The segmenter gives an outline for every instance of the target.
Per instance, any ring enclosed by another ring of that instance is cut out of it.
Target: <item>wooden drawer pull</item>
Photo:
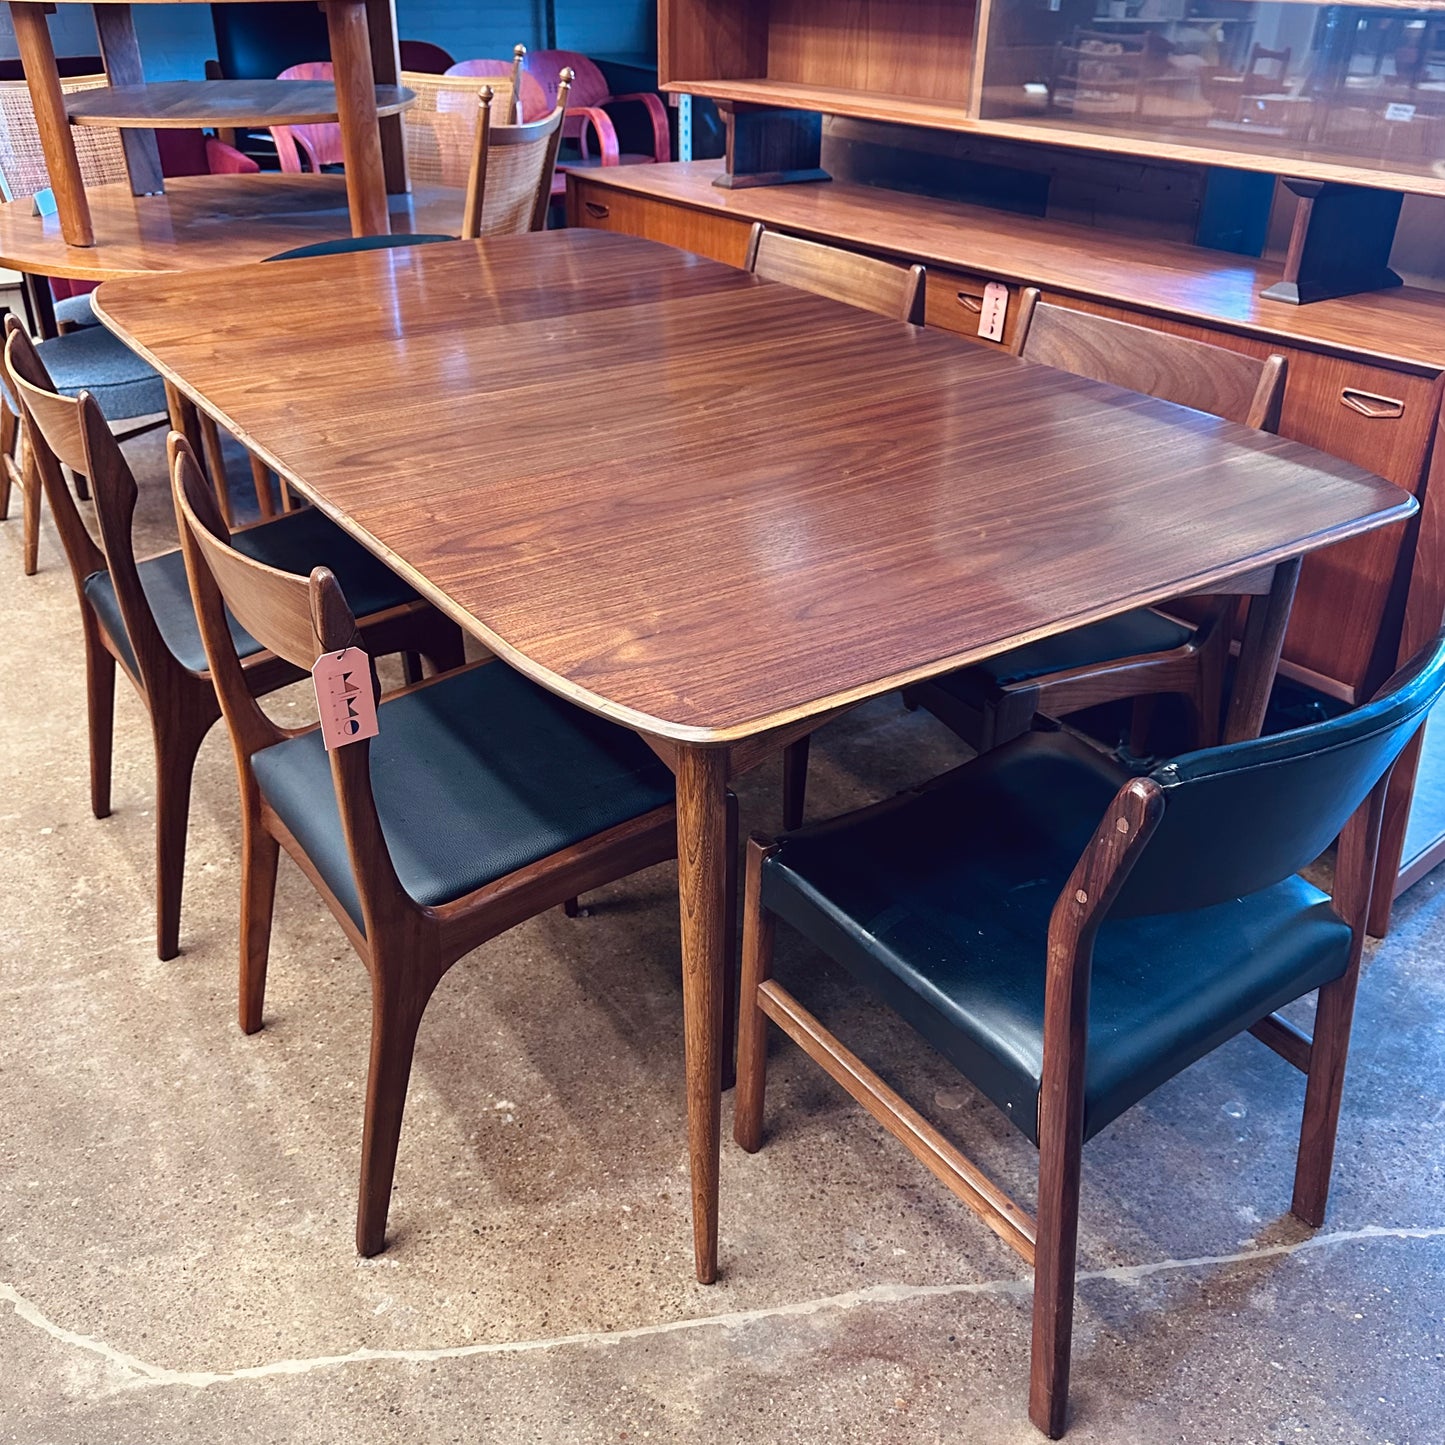
[[[607,219],[610,215],[610,206],[591,201],[585,201],[584,207],[588,215],[595,219]]]
[[[981,299],[964,292],[957,292],[957,301],[966,309],[976,314],[981,313],[982,307]]]
[[[1340,401],[1366,418],[1375,419],[1392,419],[1402,417],[1406,408],[1403,400],[1364,391],[1357,388],[1346,388],[1341,391]]]

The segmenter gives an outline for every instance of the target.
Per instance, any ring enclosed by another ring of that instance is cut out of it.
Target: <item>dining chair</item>
[[[758,1150],[762,1137],[768,1021],[776,1024],[1034,1269],[1030,1418],[1053,1439],[1064,1432],[1073,1314],[1082,1144],[1162,1084],[1236,1035],[1248,1030],[1307,1076],[1291,1211],[1311,1227],[1323,1223],[1380,825],[1391,766],[1445,688],[1445,633],[1365,706],[1313,727],[1175,757],[1138,778],[1069,734],[1028,733],[913,792],[770,842],[756,837],[748,847],[735,1139],[745,1151]],[[900,1015],[987,1097],[1040,1151],[1036,1220],[840,1041],[771,974],[776,920],[785,921]],[[1339,837],[1331,896],[1297,875]],[[1318,991],[1312,1035],[1280,1017],[1280,1007]]]
[[[85,656],[92,812],[99,819],[110,814],[113,717],[116,665],[134,686],[149,714],[155,757],[157,954],[163,961],[177,955],[191,783],[196,752],[220,711],[178,549],[138,561],[131,529],[138,493],[134,477],[102,412],[87,391],[75,400],[58,394],[35,345],[13,315],[6,322],[5,372],[22,410],[32,466],[41,478],[65,550],[79,601]],[[460,629],[418,598],[392,571],[314,509],[237,532],[237,545],[281,567],[328,565],[348,581],[377,652],[416,651],[440,669],[462,663]],[[295,681],[301,674],[235,624],[233,634],[248,689],[259,695]],[[92,538],[61,471],[61,464],[91,478],[99,542]]]
[[[341,166],[343,159],[341,128],[337,122],[319,122],[310,124],[276,125],[269,128],[275,147],[280,168],[283,173],[300,173],[307,169],[319,173],[327,166]],[[287,67],[278,74],[277,79],[334,82],[332,61],[304,62]]]
[[[514,49],[512,60],[478,58],[459,61],[444,71],[447,77],[505,80],[510,84],[510,102],[501,118],[505,124],[514,124],[544,117],[550,109],[545,91],[533,75],[523,67],[528,49],[520,43]]]
[[[363,1257],[382,1249],[416,1033],[432,991],[455,962],[511,927],[569,898],[676,855],[673,776],[637,735],[549,693],[497,661],[487,661],[404,690],[377,706],[378,734],[328,750],[317,728],[281,729],[256,705],[238,661],[225,608],[277,656],[305,672],[324,656],[363,644],[339,579],[323,566],[297,576],[238,551],[183,439],[173,434],[170,447],[174,491],[201,630],[233,741],[240,782],[244,835],[240,1023],[247,1034],[261,1027],[278,852],[284,848],[315,886],[370,973],[373,1004],[356,1239]]]
[[[546,229],[556,162],[572,79],[571,70],[563,70],[559,81],[556,105],[551,114],[543,119],[512,125],[495,124],[492,115],[492,95],[489,89],[482,90],[468,176],[461,237],[466,238],[534,232]]]
[[[906,700],[926,707],[981,752],[1028,731],[1038,713],[1058,718],[1106,702],[1179,694],[1188,706],[1196,745],[1209,746],[1219,738],[1223,686],[1237,601],[1226,597],[1192,601],[1200,620],[1191,623],[1165,609],[1142,608],[1030,644],[906,690]],[[1283,356],[1251,357],[1209,344],[1041,301],[1036,287],[1023,292],[1013,350],[1023,359],[1156,397],[1264,431],[1276,431],[1287,373]],[[1136,702],[1133,746],[1142,752],[1148,706]]]
[[[762,223],[755,223],[750,232],[743,269],[758,276],[916,325],[923,325],[926,294],[926,270],[920,265],[907,266],[851,252],[844,249],[766,229]],[[788,745],[783,755],[783,820],[786,829],[798,827],[803,821],[811,739],[806,736]]]

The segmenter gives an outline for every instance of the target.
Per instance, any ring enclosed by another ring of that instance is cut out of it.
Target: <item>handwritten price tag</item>
[[[327,653],[318,658],[312,670],[320,719],[320,730],[327,751],[376,736],[379,729],[368,654],[360,648],[352,647],[337,653]]]
[[[1002,342],[1009,297],[1006,285],[994,282],[985,287],[981,304],[978,334],[981,338],[997,342]]]

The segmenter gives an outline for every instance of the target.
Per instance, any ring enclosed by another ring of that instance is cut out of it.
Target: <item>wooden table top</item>
[[[90,248],[66,245],[56,216],[37,217],[29,197],[0,204],[0,265],[35,274],[101,281],[119,277],[255,262],[290,248],[351,235],[345,179],[339,175],[206,175],[167,180],[164,195],[135,197],[125,182],[87,189],[98,244]],[[462,225],[463,197],[460,191],[437,187],[419,187],[410,194],[388,197],[393,231],[456,233]]]
[[[397,567],[496,652],[544,685],[644,731],[689,743],[727,742],[844,705],[1075,625],[1222,581],[1410,514],[1415,503],[1392,485],[1306,447],[863,312],[632,236],[568,231],[111,283],[96,293],[97,311],[123,337],[321,507]]]
[[[66,109],[74,125],[117,128],[194,128],[198,126],[236,127],[338,122],[336,87],[330,82],[290,80],[224,80],[156,82],[131,86],[104,86],[66,94]],[[377,115],[396,115],[415,101],[414,91],[394,86],[375,87]]]
[[[1321,347],[1354,357],[1367,356],[1431,372],[1445,368],[1445,293],[1411,286],[1298,306],[1262,298],[1260,292],[1282,277],[1279,263],[1175,242],[840,181],[730,190],[713,185],[724,163],[708,160],[590,170],[577,176],[580,181],[703,211],[723,214],[916,262],[1097,298],[1296,346]]]

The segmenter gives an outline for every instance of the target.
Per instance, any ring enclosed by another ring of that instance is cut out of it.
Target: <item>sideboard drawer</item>
[[[926,324],[975,341],[982,345],[998,346],[1002,349],[1012,345],[1017,319],[1019,287],[1008,286],[1008,305],[1003,336],[1000,342],[988,341],[978,335],[985,289],[994,278],[930,267],[927,272],[926,293]]]
[[[739,268],[744,264],[751,223],[744,219],[711,213],[621,191],[573,173],[568,176],[568,225],[620,232],[675,246]]]

